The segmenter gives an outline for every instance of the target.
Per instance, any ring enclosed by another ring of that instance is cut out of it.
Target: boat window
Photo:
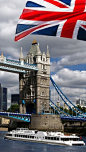
[[[59,140],[59,138],[56,139]]]
[[[54,136],[54,140],[57,140],[56,136],[55,138]]]
[[[59,138],[55,137],[49,137],[45,136],[45,139],[50,140],[59,140]]]
[[[53,137],[51,137],[51,140],[53,140]]]
[[[46,138],[49,140],[52,138],[48,137]]]
[[[73,138],[73,141],[78,141],[80,139],[76,138]]]
[[[69,141],[69,138],[61,138],[62,141]]]
[[[72,144],[72,146],[83,146],[83,144]]]
[[[68,140],[74,141],[78,141],[78,138],[61,138],[62,141],[70,141]]]
[[[73,138],[70,138],[71,141],[73,141]]]
[[[7,134],[8,136],[12,136],[12,134]]]

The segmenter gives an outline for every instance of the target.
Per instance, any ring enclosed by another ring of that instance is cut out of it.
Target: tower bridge
[[[15,60],[8,59],[2,55],[0,57],[0,70],[9,72],[18,73],[19,75],[19,94],[20,96],[19,101],[20,109],[20,113],[32,112],[34,108],[34,112],[35,110],[38,115],[38,113],[42,113],[42,111],[49,111],[49,94],[50,76],[50,57],[48,45],[47,47],[46,54],[45,52],[41,53],[39,46],[39,45],[35,39],[33,41],[30,49],[26,57],[23,57],[23,55],[22,48],[20,54],[19,61],[15,61]]]
[[[19,61],[12,60],[8,59],[2,55],[0,57],[0,70],[5,71],[16,73],[20,74],[19,75],[19,93],[20,97],[19,98],[19,102],[20,114],[6,113],[0,113],[0,115],[4,117],[8,117],[11,119],[15,119],[16,121],[29,122],[30,122],[31,119],[31,129],[57,129],[62,130],[63,128],[60,118],[67,121],[67,120],[82,121],[86,121],[86,114],[85,114],[81,111],[67,98],[56,84],[50,75],[50,60],[49,47],[47,46],[46,54],[45,52],[42,53],[36,40],[34,38],[34,41],[33,41],[30,49],[26,57],[23,57],[23,55],[22,48],[20,54]],[[71,115],[67,113],[59,107],[51,100],[50,99],[50,79],[54,87],[58,94],[66,105],[73,111],[76,113],[77,117]],[[50,106],[58,115],[51,115],[50,112]],[[35,115],[29,115],[29,113],[32,113],[35,112]],[[37,128],[38,126],[39,123],[39,128]],[[25,114],[28,113],[27,115]],[[47,114],[48,112],[48,116]]]

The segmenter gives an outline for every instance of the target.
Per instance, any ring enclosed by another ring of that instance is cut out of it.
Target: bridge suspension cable
[[[55,89],[61,98],[64,102],[69,108],[70,109],[75,112],[78,117],[86,117],[86,113],[85,115],[84,112],[83,112],[70,101],[61,90],[54,81],[50,75],[50,79]]]
[[[71,115],[67,113],[59,107],[51,100],[50,99],[50,104],[49,102],[50,107],[56,111],[56,113],[60,114],[62,116],[67,116],[71,117]]]

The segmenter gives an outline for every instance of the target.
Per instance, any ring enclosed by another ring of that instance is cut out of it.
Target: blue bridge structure
[[[54,101],[50,100],[49,105],[55,112],[56,113],[48,113],[49,114],[59,114],[61,118],[61,120],[69,121],[80,122],[78,121],[82,122],[86,122],[86,114],[83,112],[72,103],[64,94],[54,81],[50,75],[50,79],[56,91],[59,95],[63,101],[69,108],[70,109],[77,115],[75,116],[71,115],[68,113],[67,113],[53,102]],[[3,117],[10,119],[12,119],[17,121],[28,122],[28,124],[31,120],[31,114],[22,114],[18,113],[6,112],[0,112],[0,116]],[[42,114],[46,114],[46,113],[42,113]]]
[[[18,61],[9,59],[5,59],[7,58],[3,56],[3,53],[1,56],[2,58],[0,60],[0,70],[9,72],[18,73],[26,73],[26,71],[31,71],[29,70],[34,71],[38,71],[37,65],[35,64],[31,64],[25,63],[22,61]]]
[[[6,112],[0,112],[0,117],[5,117],[3,118],[11,119],[16,121],[27,122],[29,123],[31,120],[31,114],[22,114],[18,113]]]
[[[50,79],[56,91],[61,98],[63,102],[67,105],[68,109],[71,109],[73,113],[74,111],[75,115],[76,113],[76,118],[86,118],[86,114],[83,112],[69,100],[67,97],[61,90],[54,81],[50,75]],[[54,103],[51,99],[50,102],[51,109],[52,108],[59,114],[60,114],[61,117],[67,116],[68,117],[75,117],[75,116],[71,115],[68,113],[67,113],[62,109],[55,104],[55,101]]]

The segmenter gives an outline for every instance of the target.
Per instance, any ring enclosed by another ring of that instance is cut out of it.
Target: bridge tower
[[[19,60],[21,63],[25,62],[31,64],[37,64],[38,71],[28,71],[24,74],[19,74],[19,82],[20,100],[20,113],[26,113],[26,111],[32,112],[34,108],[36,110],[36,114],[44,112],[48,112],[49,110],[49,94],[50,76],[50,60],[49,47],[47,46],[46,54],[45,52],[42,53],[39,47],[39,45],[35,39],[33,41],[30,49],[26,57],[25,58],[23,57],[22,48],[21,51]]]

